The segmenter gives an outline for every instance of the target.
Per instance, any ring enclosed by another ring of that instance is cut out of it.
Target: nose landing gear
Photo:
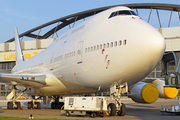
[[[118,117],[119,116],[124,116],[126,113],[126,109],[125,104],[121,103],[121,96],[123,93],[127,93],[128,91],[128,87],[127,82],[123,84],[120,84],[118,83],[111,85],[110,90],[110,101],[112,101],[108,106],[108,114],[111,116],[115,116],[117,112]]]

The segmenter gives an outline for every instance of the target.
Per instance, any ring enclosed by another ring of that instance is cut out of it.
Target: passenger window
[[[111,42],[110,47],[113,47],[113,42]]]
[[[74,57],[75,55],[75,50],[74,52]]]
[[[81,53],[81,50],[78,50],[78,55],[82,54]]]
[[[115,41],[114,44],[115,48],[117,45],[117,41]]]
[[[107,48],[109,48],[109,43],[107,43]]]
[[[91,47],[91,51],[93,51],[93,47]]]
[[[97,50],[99,50],[99,45],[97,45]]]
[[[122,43],[122,42],[120,39],[119,44],[120,47]]]
[[[88,52],[90,52],[90,47],[88,47]]]
[[[100,51],[102,48],[102,44],[100,44]]]
[[[85,53],[87,53],[87,47],[85,50]]]
[[[103,46],[103,49],[105,49],[106,45],[105,43]]]
[[[72,51],[71,55],[73,56],[74,55]]]
[[[94,46],[94,52],[96,50],[96,46]]]
[[[127,41],[125,39],[123,44],[126,45]]]

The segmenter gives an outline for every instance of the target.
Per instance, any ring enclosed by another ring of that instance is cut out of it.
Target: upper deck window
[[[134,11],[124,10],[122,11],[118,11],[111,13],[111,16],[110,14],[109,18],[119,15],[133,15],[137,16],[137,15]]]

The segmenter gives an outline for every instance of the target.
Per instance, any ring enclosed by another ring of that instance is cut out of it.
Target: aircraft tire
[[[15,102],[15,103],[17,106],[16,110],[17,109],[21,108],[21,106],[20,102]]]
[[[27,108],[29,109],[33,108],[33,103],[32,102],[28,102]]]
[[[55,103],[53,101],[51,104],[51,109],[55,109]]]
[[[122,105],[121,104],[121,109],[118,113],[119,116],[124,116],[126,113],[126,109],[125,104],[121,103]]]
[[[9,109],[9,102],[7,102],[7,109]]]
[[[7,105],[7,109],[13,109],[13,102],[8,102]]]
[[[39,101],[37,105],[39,110],[40,108],[41,110],[41,106]]]
[[[38,106],[34,109],[41,109],[40,104],[40,102],[36,102],[34,103]]]
[[[116,114],[116,105],[114,103],[110,103],[108,106],[108,112],[110,116],[115,116]]]

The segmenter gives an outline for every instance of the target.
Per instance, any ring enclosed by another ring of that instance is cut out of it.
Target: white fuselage
[[[89,19],[77,26],[71,29],[53,42],[46,50],[39,54],[15,67],[13,70],[13,74],[20,73],[25,73],[29,74],[34,73],[44,73],[50,76],[46,81],[46,85],[39,89],[39,93],[55,95],[53,94],[66,94],[77,93],[94,92],[98,90],[105,90],[109,89],[110,85],[117,82],[122,83],[127,82],[129,86],[141,80],[149,74],[153,69],[162,57],[165,49],[165,41],[161,34],[157,30],[137,16],[133,15],[120,15],[109,18],[112,12],[123,10],[132,10],[126,7],[116,7],[111,9],[107,10],[95,15]],[[105,43],[106,47],[104,49],[103,47]],[[107,48],[107,44],[110,46]]]

